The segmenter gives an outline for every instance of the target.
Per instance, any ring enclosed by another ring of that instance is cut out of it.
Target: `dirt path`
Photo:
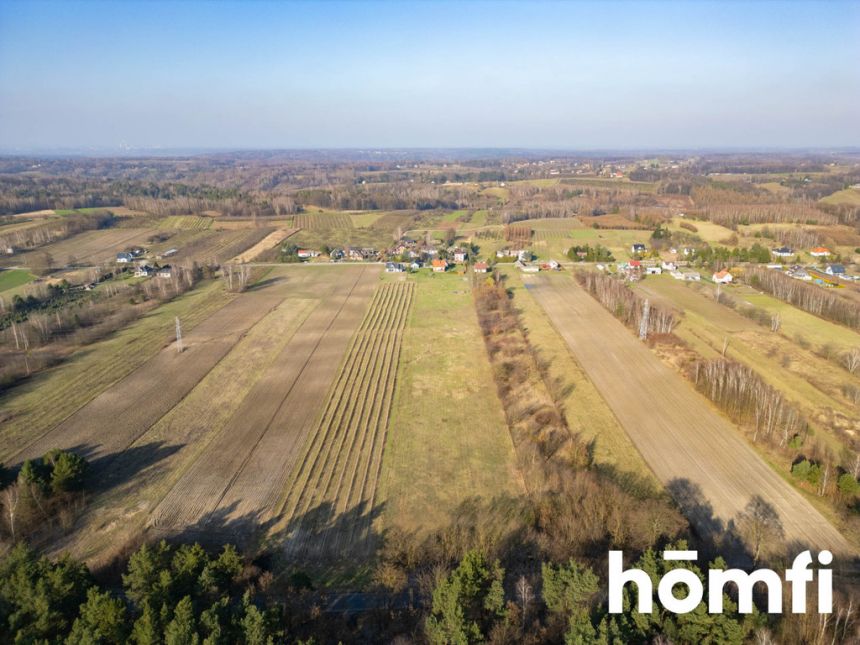
[[[836,553],[854,556],[856,552],[842,535],[796,491],[776,474],[753,450],[730,423],[719,414],[678,374],[665,365],[627,329],[569,277],[526,276],[524,280],[528,290],[543,307],[581,365],[603,396],[657,477],[664,482],[699,532],[719,536],[742,512],[753,496],[758,495],[771,505],[780,517],[786,540],[816,550],[827,548]]]
[[[298,446],[304,441],[334,377],[351,336],[362,319],[377,282],[379,269],[375,267],[355,267],[347,270],[333,291],[310,314],[272,365],[261,377],[230,421],[170,491],[153,514],[151,525],[155,528],[172,532],[194,529],[238,531],[267,518],[281,495]]]

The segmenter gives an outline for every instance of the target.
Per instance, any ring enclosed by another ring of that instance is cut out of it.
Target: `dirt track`
[[[239,530],[266,518],[281,495],[298,446],[304,441],[338,368],[351,336],[362,319],[377,282],[379,269],[375,267],[348,268],[331,293],[325,296],[296,332],[269,369],[265,371],[228,424],[212,441],[164,499],[154,513],[151,522],[153,527],[169,531],[179,531],[191,528],[211,530]]]
[[[759,495],[774,508],[781,520],[786,540],[816,550],[827,548],[836,553],[855,556],[856,552],[842,535],[797,492],[768,466],[725,419],[677,373],[665,365],[627,329],[569,277],[525,276],[524,281],[528,290],[543,307],[581,365],[607,402],[653,471],[672,493],[699,532],[719,536],[735,520],[753,496]]]

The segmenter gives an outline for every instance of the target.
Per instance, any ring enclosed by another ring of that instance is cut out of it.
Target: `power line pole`
[[[184,350],[183,345],[182,337],[180,320],[177,315],[175,318],[175,331],[176,335],[177,349],[178,353],[180,353]]]

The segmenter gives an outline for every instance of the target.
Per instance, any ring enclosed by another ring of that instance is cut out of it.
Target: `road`
[[[567,276],[523,276],[528,291],[542,306],[578,361],[600,392],[657,477],[665,484],[699,533],[719,538],[737,519],[754,496],[759,496],[772,506],[781,521],[785,539],[796,552],[802,547],[816,551],[827,548],[836,554],[853,558],[858,552],[815,508],[763,461],[732,424],[720,414],[679,374],[665,364],[582,288]]]

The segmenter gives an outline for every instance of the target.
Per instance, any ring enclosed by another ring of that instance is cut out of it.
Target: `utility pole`
[[[180,353],[184,350],[182,339],[180,319],[179,320],[178,315],[175,319],[175,331],[176,335],[177,349],[178,353]]]
[[[640,340],[646,340],[648,331],[650,314],[650,304],[648,299],[645,299],[643,306],[643,310],[642,317],[640,322],[639,335]]]

